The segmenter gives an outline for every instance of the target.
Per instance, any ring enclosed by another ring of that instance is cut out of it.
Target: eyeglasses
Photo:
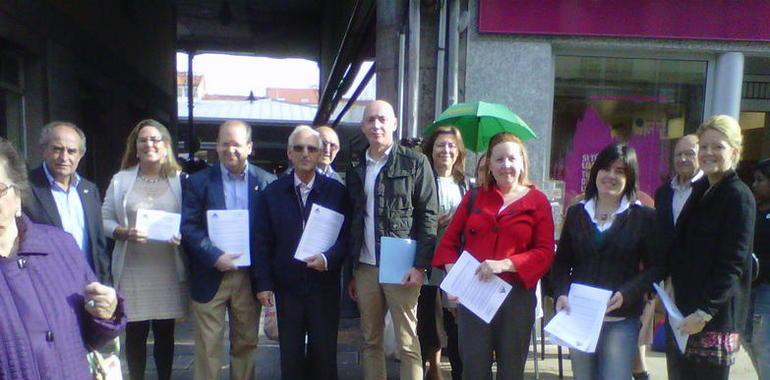
[[[10,185],[0,184],[0,197],[2,197],[6,195],[10,189],[15,188],[17,187],[13,185]]]
[[[684,158],[686,158],[691,159],[696,157],[696,152],[692,151],[683,151],[685,152],[680,152],[676,154],[675,153],[675,158],[679,159]]]
[[[332,150],[335,150],[340,148],[341,147],[337,144],[327,141],[322,141],[322,145],[325,147],[329,146],[328,147]]]
[[[316,153],[319,151],[319,147],[310,145],[304,145],[298,144],[300,145],[292,145],[292,150],[297,153],[301,153],[305,150],[310,153]]]
[[[150,137],[142,138],[138,138],[137,141],[140,144],[146,144],[153,143],[157,144],[163,141],[163,138],[160,136],[152,136]]]
[[[453,143],[449,142],[444,142],[446,143],[440,143],[435,145],[436,148],[442,148],[453,149],[457,148],[457,145]]]

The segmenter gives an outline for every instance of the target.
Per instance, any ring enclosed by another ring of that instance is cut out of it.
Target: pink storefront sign
[[[669,39],[678,39],[770,42],[770,1],[762,0],[658,0],[644,1],[596,0],[479,0],[479,31],[484,33],[587,36]]]

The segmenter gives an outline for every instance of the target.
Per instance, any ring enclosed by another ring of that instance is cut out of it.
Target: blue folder
[[[380,253],[379,282],[383,284],[401,284],[404,277],[409,270],[414,266],[417,244],[415,240],[389,237],[381,237]]]

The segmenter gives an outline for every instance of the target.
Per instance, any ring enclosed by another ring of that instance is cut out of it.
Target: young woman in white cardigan
[[[172,150],[172,139],[166,127],[154,120],[143,120],[130,132],[121,165],[121,171],[114,175],[108,188],[102,208],[102,216],[105,233],[116,241],[112,256],[112,272],[115,287],[124,295],[129,322],[126,329],[126,355],[131,380],[143,379],[146,365],[146,344],[148,333],[152,328],[155,343],[153,352],[159,379],[170,379],[174,353],[174,320],[185,317],[188,307],[188,291],[186,280],[184,257],[181,251],[178,234],[168,241],[147,240],[146,232],[136,229],[137,210],[148,209],[177,213],[181,212],[181,172]]]

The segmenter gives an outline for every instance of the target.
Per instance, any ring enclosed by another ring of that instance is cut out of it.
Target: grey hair
[[[320,133],[311,127],[307,125],[297,125],[291,133],[288,138],[288,146],[290,147],[294,145],[293,142],[298,135],[303,133],[307,133],[316,138],[317,142],[317,147],[321,148],[322,144],[322,139]]]
[[[50,142],[52,133],[55,128],[60,126],[67,127],[73,129],[77,133],[80,138],[80,148],[81,155],[85,155],[86,151],[86,137],[83,131],[73,123],[64,121],[53,121],[43,126],[40,133],[38,144],[42,149],[46,148]]]

